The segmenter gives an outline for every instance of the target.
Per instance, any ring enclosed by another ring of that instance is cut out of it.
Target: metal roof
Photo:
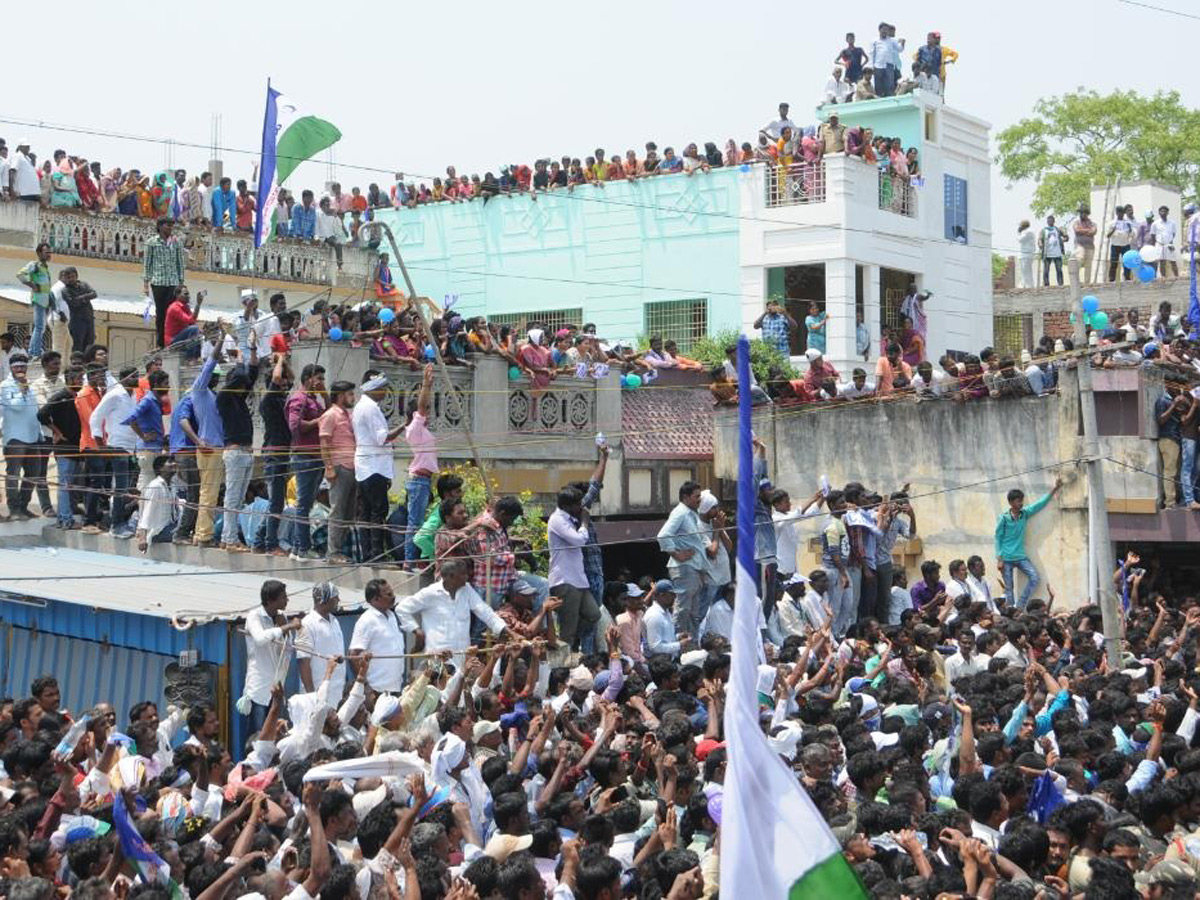
[[[254,572],[230,572],[141,558],[54,547],[0,549],[0,602],[34,603],[56,601],[94,608],[168,619],[177,616],[226,619],[240,616],[258,604],[262,581],[274,576],[270,569]],[[310,610],[312,583],[280,578],[288,588],[293,610]],[[350,609],[364,605],[362,591],[344,587],[340,589],[342,608]]]
[[[142,316],[145,305],[145,299],[104,297],[99,296],[91,302],[95,312]],[[3,285],[0,289],[0,298],[28,306],[30,302],[28,289]],[[227,318],[239,311],[231,309],[218,309],[206,305],[201,307],[199,317],[201,321],[215,321],[223,315]]]

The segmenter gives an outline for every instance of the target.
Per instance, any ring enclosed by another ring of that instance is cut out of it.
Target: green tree
[[[1177,92],[1160,91],[1147,98],[1133,91],[1117,91],[1107,95],[1081,89],[1075,92],[1039,100],[1033,114],[997,134],[997,160],[1002,175],[1010,182],[1035,181],[1032,209],[1037,215],[1072,213],[1089,198],[1091,185],[1122,180],[1154,180],[1178,186],[1187,198],[1196,198],[1200,184],[1200,111],[1184,107]]]
[[[525,490],[516,495],[523,505],[524,513],[508,530],[511,540],[527,542],[537,563],[536,571],[545,574],[548,569],[548,547],[546,527],[542,508],[533,501],[533,492]],[[472,464],[462,463],[442,469],[444,474],[456,474],[463,479],[463,500],[472,519],[485,509],[486,495],[481,471]],[[498,495],[498,483],[492,478],[491,485],[493,496]]]
[[[789,378],[800,377],[787,359],[781,355],[776,347],[759,339],[750,339],[751,367],[759,383],[769,380],[769,373],[772,368],[777,368]],[[727,329],[700,339],[693,344],[687,355],[701,362],[709,369],[726,361],[725,348],[737,342],[740,333],[735,329]]]

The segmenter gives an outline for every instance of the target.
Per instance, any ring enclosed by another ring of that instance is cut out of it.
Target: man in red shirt
[[[235,214],[236,226],[238,230],[249,231],[253,230],[256,207],[256,198],[248,192],[246,180],[238,180],[237,185],[236,210]]]
[[[175,290],[175,294],[167,309],[164,327],[165,346],[170,347],[179,343],[186,359],[199,359],[201,349],[200,330],[197,322],[201,307],[206,295],[206,291],[199,291],[195,311],[190,310],[190,295],[186,285],[178,285]]]

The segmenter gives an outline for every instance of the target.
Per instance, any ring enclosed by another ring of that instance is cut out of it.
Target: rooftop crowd
[[[253,734],[244,747],[222,744],[220,716],[211,705],[78,708],[51,671],[0,706],[0,893],[9,898],[352,898],[710,898],[718,895],[726,751],[723,720],[732,612],[729,513],[702,484],[686,482],[658,536],[666,570],[608,570],[594,553],[587,505],[604,474],[601,466],[587,485],[564,485],[549,521],[550,595],[511,567],[507,530],[519,503],[498,497],[483,517],[488,536],[464,559],[446,551],[434,583],[399,598],[386,579],[371,580],[347,641],[338,622],[339,590],[326,581],[300,599],[269,579],[245,612],[247,670],[236,708]],[[1062,478],[1031,500],[1016,486],[996,514],[994,559],[924,560],[913,584],[893,558],[898,543],[917,536],[920,500],[900,486],[823,489],[795,504],[769,480],[767,448],[755,441],[755,557],[760,569],[759,721],[769,744],[805,788],[872,897],[1193,898],[1197,891],[1196,800],[1200,795],[1195,586],[1130,552],[1112,578],[1124,608],[1120,669],[1104,661],[1098,608],[1057,609],[1053,592],[1043,593],[1025,536],[1029,521],[1055,502]],[[820,533],[821,565],[800,574],[797,527],[814,519]],[[290,695],[280,686],[295,666],[300,686]]]

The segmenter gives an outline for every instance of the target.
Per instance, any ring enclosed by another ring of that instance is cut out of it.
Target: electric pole
[[[1077,358],[1076,373],[1084,439],[1084,456],[1087,469],[1088,527],[1094,538],[1096,553],[1094,562],[1099,571],[1097,577],[1105,647],[1109,671],[1119,671],[1121,658],[1121,622],[1117,596],[1114,590],[1113,577],[1116,567],[1109,531],[1106,494],[1103,476],[1091,367],[1091,354],[1087,353],[1088,341],[1081,304],[1082,289],[1078,261],[1072,258],[1068,260],[1068,271],[1072,285],[1072,307],[1074,318],[1074,341],[1076,351],[1084,351]]]

